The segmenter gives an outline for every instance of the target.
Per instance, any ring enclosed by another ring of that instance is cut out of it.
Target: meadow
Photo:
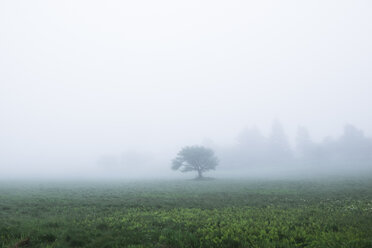
[[[285,180],[242,179],[228,180],[219,179],[207,181],[178,180],[93,182],[95,181],[25,182],[9,181],[0,183],[0,247],[88,247],[110,248],[115,247],[241,247],[364,247],[372,247],[372,178],[331,178],[300,180],[289,179]]]

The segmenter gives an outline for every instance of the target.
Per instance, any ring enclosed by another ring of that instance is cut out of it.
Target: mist
[[[213,148],[221,164],[210,175],[217,177],[232,176],[363,174],[372,170],[372,98],[372,22],[370,1],[228,1],[156,1],[123,2],[119,1],[42,1],[2,1],[0,7],[0,178],[186,178],[194,176],[171,171],[171,161],[182,147],[190,145],[202,145]]]

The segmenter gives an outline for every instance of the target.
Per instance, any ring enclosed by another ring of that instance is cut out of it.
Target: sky
[[[280,119],[289,137],[293,140],[298,126],[307,126],[314,140],[320,140],[327,136],[340,136],[345,124],[352,124],[363,130],[367,136],[372,136],[372,25],[372,2],[367,0],[347,1],[266,1],[196,1],[145,0],[131,1],[94,1],[90,0],[58,1],[7,1],[0,1],[0,175],[84,172],[95,166],[97,158],[106,154],[118,154],[128,151],[144,152],[170,160],[181,147],[209,140],[219,144],[232,144],[243,128],[257,126],[267,136],[273,120]]]

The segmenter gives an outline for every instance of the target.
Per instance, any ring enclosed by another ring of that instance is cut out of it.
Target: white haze
[[[57,176],[110,176],[131,175],[147,177],[167,175],[176,176],[181,173],[170,172],[170,161],[182,146],[197,144],[209,144],[220,147],[234,146],[242,130],[255,126],[269,137],[272,120],[279,119],[293,146],[298,126],[306,126],[315,141],[321,142],[325,136],[341,137],[345,124],[352,124],[363,130],[367,137],[372,137],[372,2],[367,0],[347,1],[195,1],[145,1],[16,1],[6,0],[0,2],[0,177]],[[124,161],[129,161],[124,168],[116,168]]]

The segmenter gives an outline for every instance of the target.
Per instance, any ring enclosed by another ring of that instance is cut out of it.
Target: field
[[[18,243],[19,247],[164,247],[347,247],[372,247],[372,178],[334,179],[312,180],[228,180],[194,181],[190,180],[101,182],[22,182],[0,182],[0,247],[14,247]]]

